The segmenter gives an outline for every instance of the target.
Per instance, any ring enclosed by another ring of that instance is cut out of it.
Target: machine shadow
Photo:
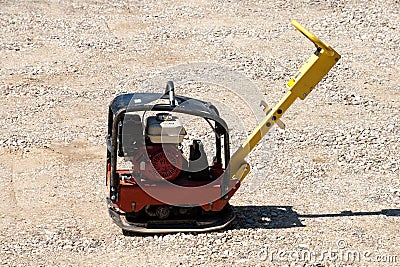
[[[232,223],[230,229],[247,229],[252,228],[275,229],[301,227],[305,227],[301,219],[308,218],[340,217],[363,216],[383,215],[388,216],[396,216],[400,217],[400,209],[384,209],[380,211],[366,212],[361,212],[343,211],[339,213],[305,214],[299,214],[293,210],[292,206],[232,206],[236,214],[236,218]]]
[[[292,206],[231,206],[236,214],[235,220],[226,228],[219,230],[221,233],[228,229],[232,230],[239,229],[252,229],[256,228],[265,229],[279,229],[288,228],[303,227],[307,226],[300,220],[306,218],[322,218],[326,217],[330,218],[337,217],[366,216],[381,215],[397,217],[400,217],[400,209],[382,209],[381,211],[365,212],[361,212],[343,211],[339,213],[305,214],[299,214],[295,211],[294,211]],[[123,235],[128,237],[141,236],[153,236],[154,234],[139,233],[127,232],[123,231]],[[165,233],[160,233],[159,236],[165,236]],[[195,235],[199,233],[193,232],[191,233]]]

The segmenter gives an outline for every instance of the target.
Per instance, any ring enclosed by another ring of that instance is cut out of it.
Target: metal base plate
[[[195,218],[179,220],[176,219],[172,220],[153,220],[137,222],[128,221],[124,215],[117,212],[111,207],[109,207],[109,214],[113,221],[122,229],[124,233],[129,234],[130,232],[135,233],[143,233],[147,234],[162,233],[191,232],[200,232],[213,231],[225,228],[235,219],[235,214],[231,206],[228,203],[223,210]]]

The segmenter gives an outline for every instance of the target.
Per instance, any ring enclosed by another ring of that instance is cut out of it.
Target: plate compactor
[[[224,228],[234,220],[235,215],[229,201],[239,187],[242,181],[250,171],[250,166],[244,159],[255,147],[267,132],[276,124],[282,127],[281,117],[297,98],[304,100],[318,83],[340,59],[340,55],[297,22],[292,20],[292,25],[315,44],[316,50],[306,62],[287,84],[287,91],[278,103],[272,108],[262,102],[266,116],[234,154],[231,155],[228,126],[220,116],[216,107],[211,103],[184,96],[175,95],[174,85],[170,80],[164,93],[141,93],[123,94],[116,97],[109,106],[107,148],[107,166],[106,175],[109,194],[107,198],[109,213],[113,221],[126,233],[136,232],[142,233],[198,232],[215,230]],[[200,131],[213,133],[204,140],[193,137],[200,126]],[[188,116],[195,118],[188,120],[196,130],[191,133],[181,119]],[[204,129],[198,121],[206,122],[209,130]],[[205,150],[211,147],[211,152]]]

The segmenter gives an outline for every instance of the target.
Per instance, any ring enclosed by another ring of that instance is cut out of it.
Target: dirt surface
[[[2,128],[0,135],[0,264],[7,266],[230,266],[400,266],[400,211],[400,95],[399,90],[400,4],[398,0],[362,1],[192,1],[67,1],[0,1],[0,117]],[[118,93],[150,90],[163,91],[167,80],[174,79],[178,93],[214,100],[225,106],[227,122],[232,121],[232,141],[234,147],[257,122],[251,111],[258,107],[259,94],[272,104],[277,102],[285,90],[285,84],[313,51],[312,44],[290,25],[290,19],[296,19],[342,54],[342,59],[305,101],[298,101],[285,115],[286,130],[273,130],[248,159],[254,170],[231,202],[238,216],[230,229],[202,234],[175,234],[148,236],[123,236],[120,230],[109,218],[105,201],[105,141],[108,104]],[[199,66],[207,76],[190,80],[190,70]],[[228,77],[228,71],[244,83],[221,82],[221,76]],[[220,76],[212,67],[224,70]]]

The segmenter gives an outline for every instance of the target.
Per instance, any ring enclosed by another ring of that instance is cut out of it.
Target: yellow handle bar
[[[294,102],[297,98],[304,99],[323,78],[338,61],[340,59],[340,55],[332,48],[323,42],[299,23],[293,20],[292,25],[315,44],[318,50],[317,53],[313,53],[310,58],[306,61],[296,74],[287,84],[288,90],[278,103],[268,112],[263,120],[253,131],[248,138],[237,150],[232,156],[229,163],[229,169],[231,177],[235,177],[236,179],[243,180],[249,171],[249,166],[245,160],[245,158],[255,147],[276,122],[278,122],[285,112]]]
[[[308,30],[303,26],[301,24],[294,20],[293,21],[292,19],[291,24],[305,36],[314,43],[317,48],[321,48],[327,53],[330,55],[333,55],[333,49],[322,41]]]

